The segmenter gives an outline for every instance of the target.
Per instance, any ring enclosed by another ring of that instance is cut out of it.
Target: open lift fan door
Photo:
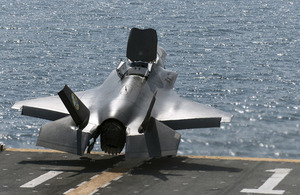
[[[155,30],[153,29],[147,29],[143,30],[135,28],[133,28],[130,32],[127,45],[127,52],[126,57],[132,61],[137,61],[150,62],[155,60],[156,59],[157,51],[157,34]]]

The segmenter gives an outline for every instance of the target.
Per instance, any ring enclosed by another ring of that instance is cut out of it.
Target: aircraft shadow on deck
[[[225,172],[240,172],[243,170],[241,169],[232,167],[218,166],[211,165],[207,164],[202,164],[186,162],[187,158],[189,157],[174,157],[172,158],[168,157],[165,157],[161,158],[155,158],[148,161],[139,167],[135,168],[131,173],[133,175],[150,175],[158,178],[164,181],[168,180],[167,176],[184,176],[183,174],[179,174],[165,173],[163,172],[190,171],[201,171],[210,172],[214,171]]]
[[[155,177],[160,179],[164,181],[168,181],[168,176],[184,176],[181,171],[199,171],[212,172],[216,171],[221,172],[241,172],[242,169],[231,167],[221,166],[217,166],[208,164],[187,162],[188,157],[178,157],[172,157],[154,158],[146,161],[138,167],[133,167],[130,173],[132,175],[147,175]],[[93,156],[82,157],[74,160],[61,159],[43,160],[25,160],[18,163],[21,164],[27,164],[44,165],[42,166],[49,165],[44,170],[53,170],[53,166],[55,166],[55,170],[67,172],[73,172],[76,174],[72,176],[84,173],[97,172],[101,172],[109,168],[113,168],[115,164],[125,159],[123,154],[118,156],[113,156],[109,158],[93,159]],[[114,169],[111,169],[108,171],[113,172],[119,171]],[[176,174],[177,170],[179,173]]]
[[[62,159],[40,160],[24,160],[18,163],[21,164],[25,165],[32,164],[37,165],[46,166],[45,171],[52,171],[54,166],[56,171],[71,172],[75,172],[76,174],[72,176],[75,176],[82,173],[101,172],[109,168],[115,167],[114,166],[114,164],[118,163],[124,159],[124,155],[119,155],[117,156],[113,156],[110,158],[95,159],[91,158],[93,156],[85,157],[81,157],[77,159],[72,159],[70,160],[66,159]]]

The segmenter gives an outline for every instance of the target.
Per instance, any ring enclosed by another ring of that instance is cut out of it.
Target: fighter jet
[[[133,28],[130,32],[127,45],[126,60],[121,62],[111,73],[102,85],[95,88],[74,93],[67,85],[55,96],[46,97],[16,102],[12,108],[22,110],[23,115],[45,119],[53,121],[43,125],[40,129],[37,145],[44,147],[81,155],[92,150],[97,138],[100,137],[101,148],[105,153],[118,154],[122,152],[125,146],[125,158],[132,158],[169,156],[176,155],[180,141],[181,135],[175,130],[197,128],[220,127],[221,122],[230,122],[233,116],[230,114],[206,105],[184,99],[178,96],[173,89],[177,76],[176,72],[166,70],[164,64],[166,53],[163,48],[157,46],[157,32],[153,29],[141,29]]]

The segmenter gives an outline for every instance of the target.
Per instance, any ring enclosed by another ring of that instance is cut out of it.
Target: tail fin
[[[90,113],[89,109],[84,105],[81,101],[72,91],[66,84],[65,86],[58,94],[61,99],[66,107],[77,126],[81,126],[81,128],[84,128],[86,126],[89,119]]]
[[[169,127],[160,122],[154,118],[150,118],[148,129],[143,134],[131,136],[127,136],[126,141],[126,149],[125,158],[129,159],[132,158],[157,157],[168,156],[172,156],[177,154],[178,148],[180,142],[181,136],[180,134]]]
[[[154,94],[150,104],[146,115],[143,122],[142,123],[138,130],[140,134],[141,133],[145,133],[143,132],[146,131],[148,128],[150,121],[151,117],[151,113],[156,100],[156,98],[157,90]]]

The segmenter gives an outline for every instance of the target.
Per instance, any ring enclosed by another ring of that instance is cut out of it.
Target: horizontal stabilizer
[[[74,122],[70,116],[66,117],[46,124],[41,127],[39,136],[37,142],[37,146],[42,146],[48,148],[54,149],[71,153],[79,155],[83,155],[84,152],[91,138],[91,135],[96,126],[92,125],[87,125],[85,129],[83,130],[77,128]]]
[[[72,91],[66,84],[65,86],[58,94],[61,99],[66,107],[77,126],[80,125],[84,127],[87,123],[90,115],[90,111],[89,110],[76,95]]]

